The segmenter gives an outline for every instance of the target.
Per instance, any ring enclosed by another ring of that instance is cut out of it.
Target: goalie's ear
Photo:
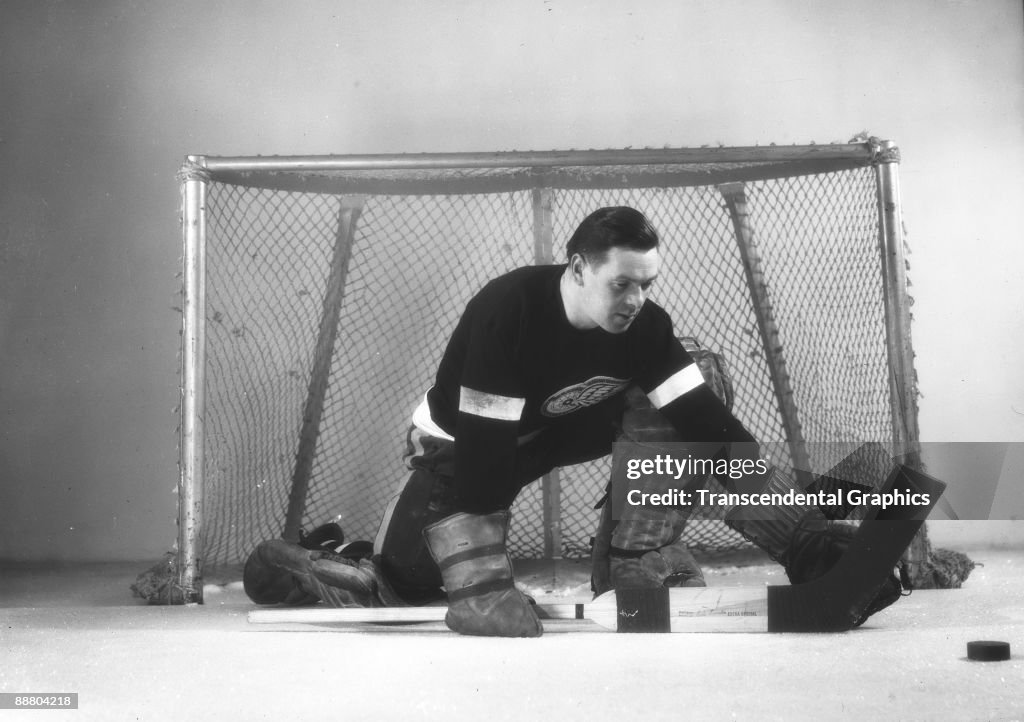
[[[570,258],[568,262],[568,268],[571,276],[574,283],[581,286],[583,285],[583,278],[584,270],[588,264],[587,259],[581,253],[574,253]]]

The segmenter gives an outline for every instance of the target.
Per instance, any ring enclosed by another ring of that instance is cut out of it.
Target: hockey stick
[[[330,632],[335,633],[370,634],[400,634],[405,635],[428,634],[454,634],[444,621],[429,621],[414,623],[374,623],[330,624]],[[597,633],[606,634],[611,631],[588,620],[544,620],[544,634],[557,633]]]
[[[756,589],[737,587],[705,588],[674,588],[669,590],[671,632],[761,632],[768,630],[767,596],[764,588]],[[446,605],[420,607],[269,609],[249,611],[248,622],[256,624],[287,623],[358,625],[372,624],[407,625],[443,621],[447,610]],[[613,590],[593,600],[576,603],[547,603],[542,598],[537,607],[546,629],[564,628],[571,629],[584,626],[557,624],[563,620],[588,620],[605,629],[617,630],[619,610],[616,594]]]

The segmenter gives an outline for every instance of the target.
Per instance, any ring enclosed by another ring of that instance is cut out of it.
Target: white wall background
[[[1024,280],[1020,202],[1024,193],[1024,20],[1017,0],[919,0],[822,3],[809,0],[699,1],[524,0],[512,2],[304,0],[292,3],[190,0],[162,4],[124,0],[74,2],[10,0],[0,4],[0,448],[0,559],[143,559],[161,553],[174,537],[178,318],[175,313],[179,246],[175,173],[186,153],[225,155],[517,150],[843,142],[863,130],[899,143],[905,220],[912,252],[913,337],[920,380],[922,438],[931,441],[980,440],[1024,441]],[[1024,542],[1020,523],[985,523],[976,536],[1006,544]],[[1020,504],[1024,487],[1002,491]],[[958,540],[957,525],[935,536]]]

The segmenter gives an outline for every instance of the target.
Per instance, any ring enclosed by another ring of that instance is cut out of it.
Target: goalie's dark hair
[[[633,208],[625,206],[603,207],[588,215],[579,225],[566,245],[567,258],[571,259],[574,254],[580,254],[590,263],[600,263],[604,261],[609,250],[614,247],[621,247],[639,251],[647,251],[658,247],[660,241],[658,233],[644,214]]]

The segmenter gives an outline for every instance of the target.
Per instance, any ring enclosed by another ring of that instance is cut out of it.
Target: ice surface
[[[237,583],[207,586],[204,606],[148,607],[131,598],[126,588],[143,566],[101,565],[90,568],[4,568],[0,600],[0,692],[79,692],[78,711],[0,711],[1,719],[94,720],[286,720],[325,715],[344,720],[706,720],[1024,720],[1024,550],[971,551],[979,566],[961,590],[916,591],[854,631],[834,635],[710,634],[635,635],[563,633],[526,640],[470,638],[447,633],[340,634],[314,625],[265,628],[247,624],[246,614],[252,607]],[[780,584],[785,579],[770,566],[746,566],[709,571],[710,584]],[[1014,655],[1010,662],[967,662],[966,643],[977,638],[1009,641]],[[520,575],[544,588],[543,570]],[[567,580],[580,571],[560,570]]]

